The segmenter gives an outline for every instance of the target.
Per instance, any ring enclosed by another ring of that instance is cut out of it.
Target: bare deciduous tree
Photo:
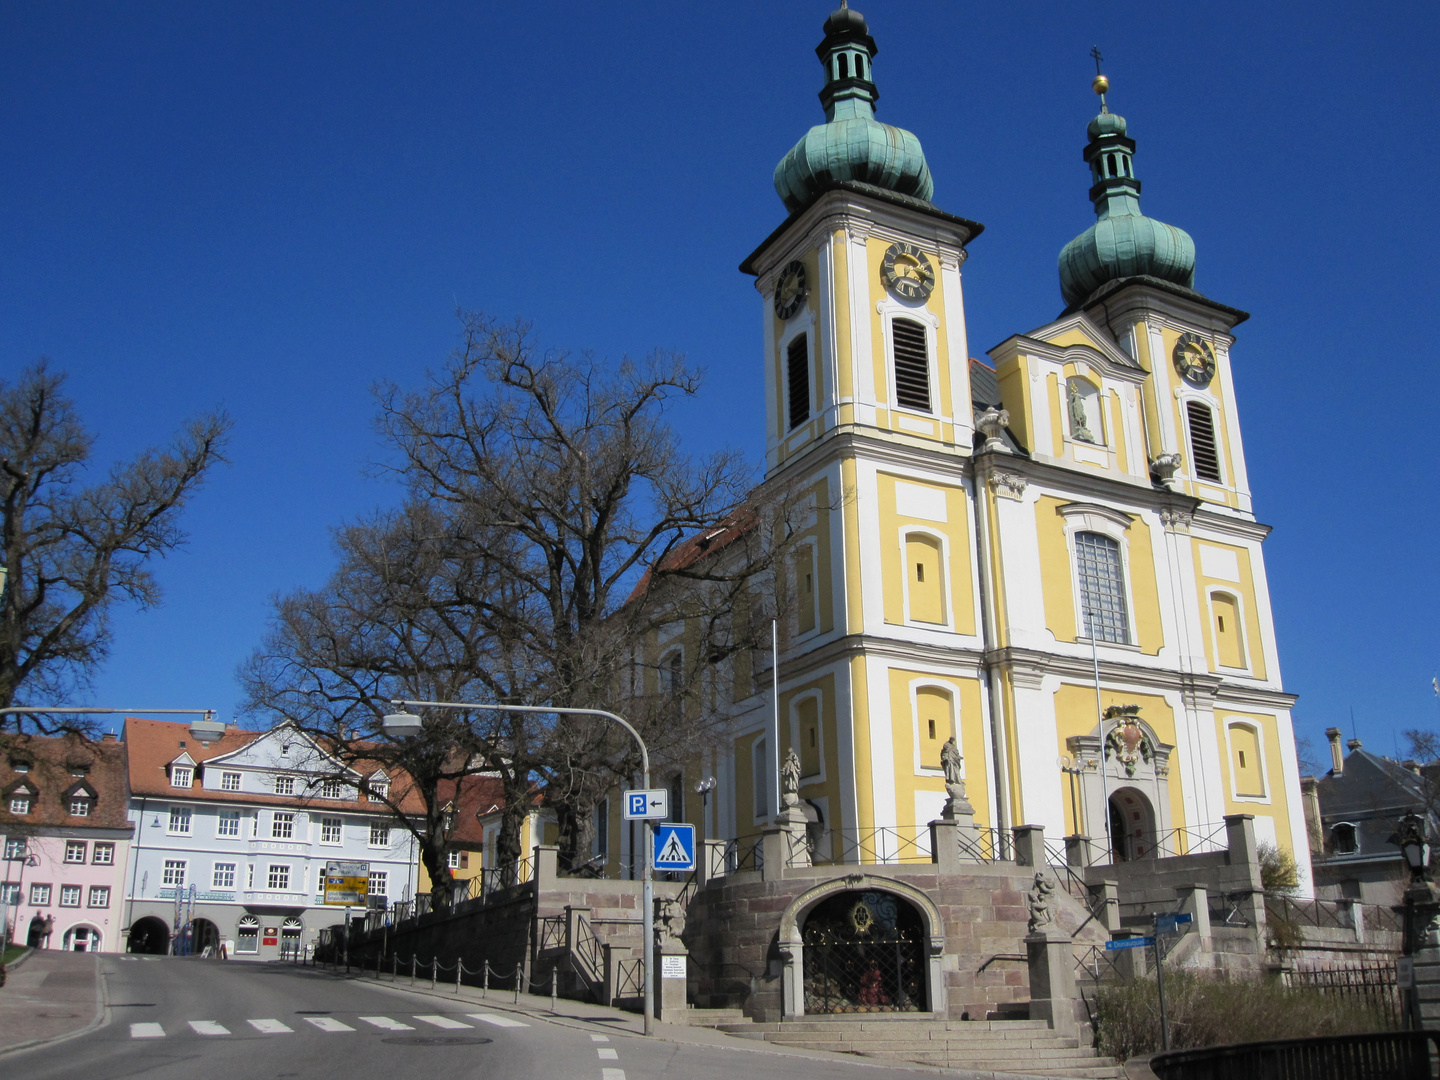
[[[380,387],[380,431],[398,454],[391,466],[407,487],[406,509],[341,531],[341,568],[322,592],[297,594],[280,602],[274,631],[244,672],[251,709],[330,722],[333,736],[378,737],[379,702],[398,697],[619,710],[641,729],[657,760],[691,754],[719,721],[699,702],[700,672],[754,644],[760,618],[733,618],[740,598],[750,594],[755,613],[774,596],[755,592],[755,581],[769,572],[785,530],[753,506],[753,473],[735,453],[719,453],[697,463],[682,453],[664,415],[667,399],[695,394],[700,378],[676,356],[613,365],[539,352],[525,327],[465,315],[463,345],[448,365],[415,391]],[[613,724],[572,717],[534,718],[486,711],[464,718],[463,731],[433,712],[419,741],[460,745],[467,764],[501,774],[508,805],[498,856],[518,856],[519,825],[537,780],[561,822],[561,864],[575,866],[588,856],[595,802],[617,778],[627,778],[638,766],[633,742]],[[667,651],[662,673],[648,641],[679,628],[683,648]],[[449,875],[426,859],[433,880]]]
[[[0,383],[0,554],[5,574],[0,582],[0,707],[13,706],[24,689],[24,705],[63,701],[82,688],[107,653],[111,635],[107,614],[116,601],[129,601],[145,609],[159,602],[161,591],[150,569],[151,561],[178,548],[186,538],[177,521],[182,508],[221,456],[230,421],[222,414],[208,414],[190,421],[167,448],[146,450],[130,462],[115,465],[102,481],[83,486],[93,444],[63,387],[64,375],[52,373],[43,361],[23,373],[15,384]],[[78,721],[35,716],[11,724],[29,723],[37,731],[84,730]]]

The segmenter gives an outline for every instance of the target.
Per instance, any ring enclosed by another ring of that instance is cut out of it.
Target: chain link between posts
[[[498,989],[510,989],[517,1004],[523,986],[528,991],[539,987],[548,988],[552,1012],[556,1009],[558,998],[557,968],[551,967],[548,979],[532,980],[524,972],[523,964],[517,963],[513,971],[495,969],[484,959],[478,969],[466,966],[462,958],[458,958],[452,963],[441,963],[436,955],[427,962],[420,960],[418,954],[412,954],[409,960],[409,980],[412,987],[428,968],[431,989],[437,988],[441,973],[454,973],[454,992],[458,995],[465,976],[479,976],[483,999],[489,995],[492,977],[502,984]],[[337,969],[343,966],[348,972],[352,965],[349,960],[325,961],[312,952],[310,960],[312,966],[331,966]],[[391,981],[397,981],[401,976],[402,959],[398,953],[391,953]],[[373,958],[374,977],[379,981],[382,977],[382,954],[377,953]],[[369,972],[369,961],[362,961],[358,966],[362,976]]]

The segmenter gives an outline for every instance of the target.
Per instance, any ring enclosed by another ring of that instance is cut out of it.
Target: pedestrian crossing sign
[[[656,824],[653,840],[653,867],[658,870],[677,871],[686,871],[695,869],[695,827],[691,824],[667,823]]]

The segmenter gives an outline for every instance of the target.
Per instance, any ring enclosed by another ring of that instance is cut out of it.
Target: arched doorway
[[[87,952],[101,951],[101,932],[96,928],[85,925],[76,925],[67,930],[63,939],[63,947],[66,951]]]
[[[298,959],[301,945],[301,939],[303,932],[303,923],[298,917],[289,917],[284,920],[281,927],[281,935],[280,946],[282,959]]]
[[[252,914],[246,914],[240,918],[237,925],[236,954],[256,954],[259,950],[259,935],[260,923],[258,917]]]
[[[921,915],[904,897],[878,889],[840,892],[821,901],[807,914],[802,927],[804,1013],[857,1013],[918,1012],[927,1010],[925,928]]]
[[[1156,840],[1154,811],[1151,803],[1144,793],[1133,787],[1124,787],[1115,791],[1109,798],[1110,832],[1114,861],[1130,861],[1153,856]]]
[[[192,953],[208,957],[218,955],[220,938],[218,926],[208,919],[196,918],[191,925],[191,941],[190,948]]]
[[[170,939],[169,928],[165,922],[157,917],[147,916],[136,921],[131,928],[128,945],[128,952],[158,955],[168,954]]]

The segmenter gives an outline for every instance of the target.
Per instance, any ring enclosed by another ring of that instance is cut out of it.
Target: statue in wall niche
[[[678,900],[671,898],[657,898],[655,923],[657,943],[663,951],[667,945],[679,945],[686,925],[686,915],[683,907]]]
[[[1088,421],[1084,398],[1077,386],[1072,381],[1068,386],[1068,404],[1071,432],[1071,437],[1076,440],[1094,444],[1098,441],[1088,427]]]
[[[782,804],[787,808],[795,807],[799,801],[798,793],[800,784],[801,770],[800,760],[793,747],[787,750],[786,756],[780,770]]]
[[[957,809],[963,812],[974,812],[968,801],[963,775],[963,758],[959,750],[956,738],[952,735],[943,745],[940,756],[941,764],[944,773],[946,789],[949,800],[944,810],[945,816],[952,816]]]
[[[1030,933],[1037,933],[1052,925],[1054,920],[1051,908],[1051,898],[1056,886],[1053,880],[1043,872],[1036,872],[1031,890],[1027,896],[1027,904],[1029,911],[1028,929]]]

